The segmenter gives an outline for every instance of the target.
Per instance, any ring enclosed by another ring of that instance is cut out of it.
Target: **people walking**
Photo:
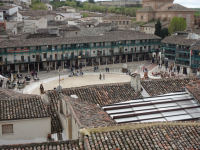
[[[40,85],[40,94],[43,94],[44,93],[44,89],[43,84],[42,82]]]
[[[105,74],[103,74],[103,80],[105,80]]]
[[[145,69],[145,68],[144,66],[143,69],[143,73]]]
[[[101,81],[102,74],[101,76],[101,72],[99,78]]]

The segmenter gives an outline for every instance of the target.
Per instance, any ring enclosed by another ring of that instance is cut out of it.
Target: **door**
[[[57,54],[55,54],[55,60],[57,60]]]
[[[40,61],[40,56],[38,55],[36,55],[36,61]]]
[[[75,65],[78,66],[78,60],[76,60]]]
[[[21,56],[21,62],[24,62],[24,56]]]

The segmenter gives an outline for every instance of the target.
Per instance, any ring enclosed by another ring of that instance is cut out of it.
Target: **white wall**
[[[47,118],[42,118],[28,119],[16,120],[4,121],[0,121],[0,145],[13,144],[25,143],[40,142],[46,142],[47,140],[47,135],[50,134],[51,134],[51,118],[49,117]],[[2,125],[4,125],[5,124],[13,124],[13,132],[15,133],[6,134],[2,134]]]
[[[8,10],[8,14],[11,15],[15,13],[16,12],[18,12],[18,7],[14,7]]]

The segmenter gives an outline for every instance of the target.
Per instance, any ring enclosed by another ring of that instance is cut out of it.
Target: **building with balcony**
[[[106,64],[123,63],[151,59],[153,52],[159,53],[159,49],[161,42],[161,38],[157,36],[149,34],[142,33],[138,31],[111,31],[105,33],[98,36],[83,36],[67,38],[61,38],[57,37],[53,38],[35,38],[31,39],[9,40],[0,41],[0,60],[2,63],[2,70],[29,70],[29,68],[38,68],[38,72],[40,68],[55,68],[60,66],[64,67],[64,62],[71,66],[74,65],[85,66],[89,66]]]
[[[169,67],[174,67],[179,70],[180,70],[180,72],[184,74],[195,73],[200,66],[200,55],[199,50],[200,50],[198,46],[200,46],[199,43],[200,37],[198,33],[187,31],[180,31],[182,32],[178,32],[173,35],[168,37],[163,40],[162,41],[162,56],[163,64],[164,64]]]

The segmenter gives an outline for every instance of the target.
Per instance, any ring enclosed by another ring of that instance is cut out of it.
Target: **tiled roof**
[[[51,117],[51,132],[54,133],[62,132],[62,128],[58,115],[58,103],[59,95],[56,93],[49,93],[48,96],[49,101],[48,110]]]
[[[57,36],[57,34],[53,34],[43,33],[37,33],[33,34],[30,34],[27,38],[27,39],[40,38],[56,38]]]
[[[9,47],[27,46],[46,45],[51,45],[68,44],[85,43],[100,42],[104,42],[104,41],[108,42],[124,40],[131,40],[150,39],[161,39],[161,38],[157,36],[152,34],[148,34],[137,31],[123,30],[125,31],[114,31],[106,33],[100,36],[84,36],[65,38],[43,38],[31,39],[13,40],[6,40],[0,41],[0,48]]]
[[[14,17],[17,17],[17,12],[15,12],[15,13],[10,16]]]
[[[87,17],[104,17],[108,14],[91,14]]]
[[[37,33],[49,33],[49,28],[41,28],[43,29],[39,29],[38,28]]]
[[[35,17],[40,16],[45,16],[49,14],[53,14],[56,15],[53,11],[47,10],[29,10],[27,11],[19,11],[19,13],[23,16],[37,16]]]
[[[17,6],[0,6],[0,10],[8,10],[15,7]]]
[[[193,12],[191,11],[195,12],[195,10],[190,9],[179,4],[172,4],[168,3],[170,4],[166,4],[155,11],[188,11]]]
[[[8,100],[0,100],[0,110],[1,108],[0,115],[0,119],[1,121],[6,120],[26,119],[37,118],[49,117],[49,113],[48,113],[46,105],[43,102],[40,97],[34,97],[36,98],[30,97],[32,98],[23,98]]]
[[[102,110],[100,106],[98,106],[95,104],[85,101],[84,101],[77,99],[66,96],[64,96],[65,99],[67,104],[71,103],[70,104],[72,107],[73,111],[70,112],[76,112],[72,115],[75,115],[77,119],[80,123],[80,125],[78,126],[85,127],[91,127],[106,126],[116,124],[116,123],[106,112]]]
[[[29,17],[27,18],[23,19],[25,20],[38,20],[42,18],[43,17]]]
[[[11,101],[12,98],[15,99],[26,97],[26,98],[28,97],[31,98],[29,97],[34,97],[37,95],[25,94],[19,93],[9,89],[5,89],[0,87],[0,100],[6,100],[10,99]]]
[[[121,21],[125,20],[129,20],[130,22],[131,18],[126,17],[122,16],[111,16],[109,17],[105,17],[101,19],[104,20],[112,20],[110,21],[114,20],[118,21],[119,20],[123,20]]]
[[[152,23],[147,23],[147,24],[140,26],[143,27],[155,27],[155,24],[158,22],[150,22]],[[164,26],[170,23],[169,21],[164,21],[166,22],[161,22],[162,26]]]
[[[139,124],[131,124],[119,126],[116,126],[101,128],[88,129],[89,136],[85,138],[85,145],[88,150],[101,150],[99,149],[110,150],[200,150],[200,141],[199,143],[200,136],[200,124],[192,123],[193,122],[183,123],[179,122],[175,123],[169,122],[171,123]]]
[[[160,79],[148,81],[141,81],[141,83],[144,88],[148,93],[150,96],[154,96],[170,93],[178,91],[184,91],[184,88],[189,82],[198,80],[198,78],[186,78],[182,79],[164,79],[166,80]]]
[[[196,80],[198,81],[194,81],[189,84],[186,86],[187,90],[189,90],[189,91],[196,99],[197,100],[200,102],[200,80]]]
[[[152,7],[150,6],[145,6],[147,7],[143,7],[142,9],[137,10],[137,12],[153,12],[154,11]]]
[[[78,143],[80,142],[77,140],[71,140],[67,141],[53,142],[36,143],[24,144],[7,145],[4,145],[0,146],[0,149],[3,150],[37,150],[35,149],[40,150],[84,150],[84,147],[82,143]]]
[[[97,27],[108,27],[112,25],[111,23],[97,23],[99,24],[95,26]]]
[[[59,30],[64,31],[79,31],[80,29],[78,27],[74,26],[71,26],[67,27],[59,28]]]
[[[68,96],[73,95],[77,95],[80,100],[90,102],[94,104],[104,105],[116,103],[125,101],[137,98],[142,98],[142,96],[140,92],[135,92],[134,88],[132,88],[130,83],[115,83],[113,84],[107,84],[95,85],[87,86],[72,88],[67,88],[62,90],[62,93]]]
[[[199,40],[193,39],[186,39],[186,36],[178,35],[171,35],[173,36],[169,36],[162,40],[161,42],[163,43],[167,43],[179,45],[185,45],[189,46],[197,42]]]

